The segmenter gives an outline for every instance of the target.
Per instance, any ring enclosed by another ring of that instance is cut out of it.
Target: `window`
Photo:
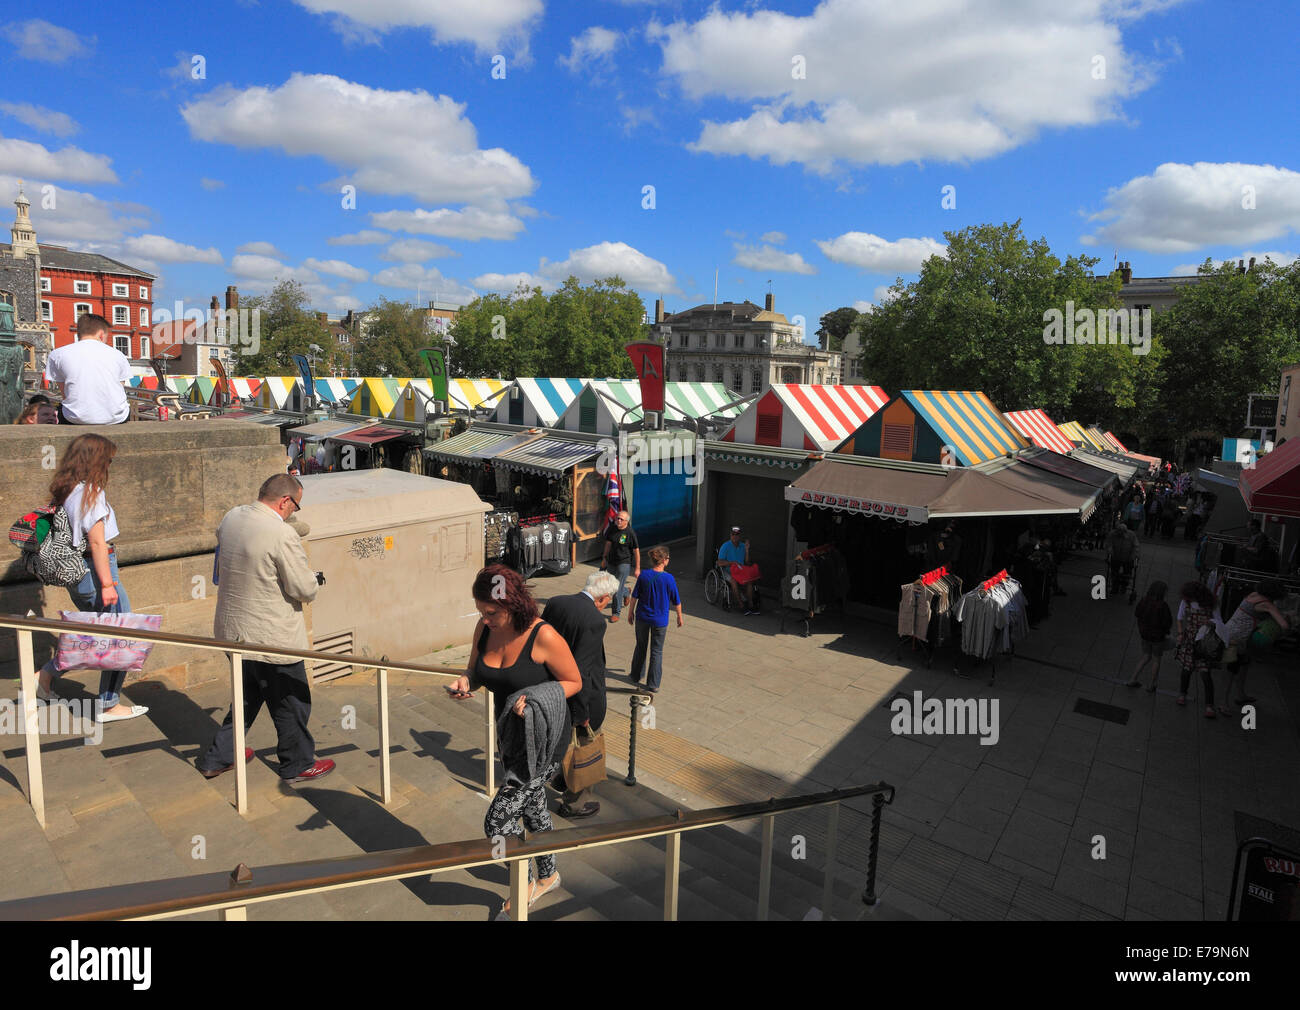
[[[129,306],[115,305],[113,308],[113,325],[129,325]]]
[[[149,309],[142,307],[139,310],[139,325],[143,328],[147,328],[149,325]]]
[[[127,284],[122,284],[114,283],[112,286],[112,293],[113,297],[129,297],[129,288]]]
[[[50,279],[46,277],[42,277],[40,280],[40,290],[43,292],[49,292],[51,289],[51,283]]]
[[[762,370],[757,368],[752,371],[750,392],[755,393],[760,392],[762,388]]]
[[[685,349],[689,348],[690,344],[690,334],[688,333],[682,335],[681,342],[681,347]]]
[[[147,286],[139,286],[139,298],[142,300],[148,300],[148,290]]]
[[[128,357],[130,357],[130,335],[114,334],[114,345],[117,350]]]
[[[74,318],[79,319],[81,315],[87,314],[91,312],[92,308],[89,303],[76,303],[74,307]]]
[[[721,332],[715,333],[715,347],[721,348],[725,346],[725,334]]]
[[[737,368],[733,370],[732,385],[732,389],[738,394],[743,392],[743,369]]]
[[[140,355],[142,359],[148,359],[150,356],[150,342],[148,337],[141,336],[139,339],[140,345]]]
[[[742,333],[735,333],[733,336],[733,346],[737,348],[745,348],[745,335]]]
[[[53,319],[52,302],[45,300],[41,300],[41,318],[45,321],[52,321]]]
[[[89,281],[74,281],[74,294],[83,295],[87,295],[91,294],[91,285]]]
[[[695,364],[696,381],[705,382],[705,368],[703,364]]]
[[[678,380],[683,382],[688,381],[687,368],[684,364],[678,367]]]
[[[713,381],[717,383],[722,383],[724,380],[722,364],[713,364]]]

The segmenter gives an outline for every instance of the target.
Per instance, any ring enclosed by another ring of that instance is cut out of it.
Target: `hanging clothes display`
[[[1003,571],[960,598],[952,614],[961,624],[961,652],[979,659],[988,659],[998,652],[1010,652],[1016,642],[1028,634],[1027,603],[1020,583]]]
[[[951,637],[952,611],[961,594],[962,580],[943,566],[909,583],[903,584],[898,613],[898,633],[901,638],[911,638],[935,648],[945,644]]]

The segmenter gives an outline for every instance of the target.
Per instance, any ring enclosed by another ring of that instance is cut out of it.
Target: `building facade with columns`
[[[26,368],[31,371],[42,371],[46,357],[52,348],[49,323],[42,317],[42,286],[41,253],[29,215],[30,202],[24,194],[20,183],[18,197],[15,201],[16,217],[10,232],[11,240],[8,244],[0,243],[0,302],[13,306],[17,339],[26,349]]]
[[[763,393],[775,383],[840,384],[842,354],[803,343],[801,329],[775,310],[773,295],[767,294],[764,308],[748,301],[700,305],[678,313],[665,314],[661,300],[655,302],[655,333],[666,344],[665,367],[669,381],[710,382],[723,383],[736,397]]]

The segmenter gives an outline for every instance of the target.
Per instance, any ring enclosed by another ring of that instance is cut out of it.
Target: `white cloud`
[[[730,121],[705,121],[691,149],[802,165],[819,172],[831,172],[838,163],[891,165],[918,160],[960,161],[991,157],[1030,141],[1042,130],[1090,126],[1122,117],[1122,102],[1150,85],[1159,66],[1155,58],[1126,51],[1119,23],[1158,8],[1154,4],[1117,3],[1113,0],[1064,0],[1058,3],[1028,3],[1023,0],[918,0],[902,5],[890,0],[822,0],[807,16],[765,10],[726,13],[716,6],[699,21],[649,25],[647,36],[662,47],[663,73],[676,79],[689,98],[718,97],[748,106],[748,114]],[[1093,77],[1094,57],[1104,58],[1104,77]]]
[[[873,298],[877,304],[883,305],[894,300],[898,297],[898,293],[894,291],[891,285],[880,285],[875,288],[873,292]]]
[[[348,174],[341,181],[356,185],[361,200],[367,194],[407,195],[431,203],[488,203],[528,196],[536,186],[528,166],[502,148],[479,149],[475,125],[464,117],[465,105],[422,91],[394,91],[371,88],[332,75],[295,74],[278,87],[220,88],[182,107],[181,113],[195,139],[230,144],[242,148],[278,148],[293,156],[318,156]]]
[[[327,244],[334,245],[370,245],[387,243],[392,237],[389,233],[372,229],[364,229],[358,232],[327,238]]]
[[[475,291],[455,280],[444,276],[437,268],[423,267],[418,264],[409,263],[388,268],[375,274],[372,280],[379,285],[420,292],[422,297],[464,303],[471,301],[477,296]]]
[[[271,243],[266,241],[253,241],[241,245],[236,249],[236,253],[247,253],[259,256],[280,259],[284,259],[284,253]]]
[[[770,231],[763,234],[760,238],[762,242],[778,245],[782,244],[786,241],[787,237],[785,233],[778,231]]]
[[[393,242],[384,252],[380,258],[387,261],[414,263],[421,263],[431,259],[457,256],[458,254],[447,246],[418,239],[401,239]]]
[[[550,262],[543,258],[537,273],[558,283],[572,275],[585,283],[616,275],[622,278],[630,288],[655,291],[670,294],[680,294],[676,281],[663,263],[649,257],[624,242],[605,242],[572,251],[564,261]]]
[[[461,210],[443,209],[432,211],[420,209],[412,211],[389,211],[370,214],[371,223],[385,229],[475,241],[484,238],[502,240],[513,239],[524,227],[522,220],[509,212],[470,207]]]
[[[595,69],[608,70],[612,68],[612,55],[623,40],[621,33],[599,26],[591,26],[579,35],[571,38],[571,49],[568,57],[560,57],[558,62],[565,66],[574,73]]]
[[[816,268],[804,261],[801,254],[782,251],[769,244],[760,247],[735,244],[736,254],[733,260],[735,264],[752,270],[761,271],[787,272],[807,275],[817,273]]]
[[[369,272],[337,259],[321,260],[309,257],[303,261],[303,267],[322,273],[333,275],[352,282],[365,282],[369,277]]]
[[[82,183],[114,183],[118,181],[107,156],[92,154],[75,147],[66,147],[58,151],[51,151],[38,143],[0,136],[0,174],[9,174],[20,177],[38,176]]]
[[[203,249],[156,234],[145,234],[129,237],[123,240],[122,247],[128,255],[145,258],[155,262],[223,264],[224,260],[219,251],[214,247]]]
[[[42,180],[27,178],[24,189],[32,203],[31,216],[39,241],[56,243],[78,248],[89,242],[117,242],[128,232],[136,231],[149,225],[149,209],[137,204],[102,200],[92,194],[52,185],[54,207],[43,207]],[[0,206],[11,207],[18,191],[17,179],[0,173]]]
[[[1185,253],[1209,246],[1254,244],[1300,232],[1300,173],[1271,165],[1199,162],[1194,164],[1165,163],[1150,175],[1138,177],[1106,193],[1106,208],[1089,219],[1100,224],[1095,233],[1080,238],[1084,245],[1140,249],[1155,253]]]
[[[215,191],[225,188],[226,184],[224,181],[203,176],[200,180],[200,184],[202,188],[208,191]]]
[[[375,42],[382,33],[399,28],[425,28],[431,31],[434,42],[440,44],[468,42],[485,51],[498,47],[503,41],[514,40],[526,51],[528,31],[543,12],[543,0],[363,0],[295,0],[299,5],[314,13],[336,16],[334,27],[348,38]]]
[[[230,270],[237,278],[270,284],[282,280],[296,280],[303,283],[319,283],[320,277],[309,268],[289,266],[276,258],[259,254],[237,254],[231,259]]]
[[[892,242],[874,234],[854,231],[845,233],[831,240],[815,242],[821,250],[832,261],[855,266],[872,273],[914,273],[919,271],[922,263],[932,255],[945,255],[946,245],[931,238],[903,238]]]
[[[474,278],[470,282],[473,286],[487,291],[501,293],[511,293],[521,286],[530,289],[537,286],[545,290],[552,290],[556,285],[551,281],[527,272],[509,273],[487,273]]]
[[[859,312],[868,312],[873,311],[876,306],[871,302],[863,300],[856,300],[852,303],[852,307]]]
[[[0,112],[20,121],[32,128],[59,137],[67,137],[79,131],[80,125],[67,114],[28,103],[0,101]]]
[[[22,22],[15,22],[0,28],[0,34],[13,43],[20,58],[53,63],[63,63],[74,57],[87,55],[95,48],[96,36],[87,37],[40,19],[32,19]]]

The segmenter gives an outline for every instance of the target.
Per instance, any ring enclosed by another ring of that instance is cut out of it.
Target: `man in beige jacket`
[[[214,623],[215,639],[310,649],[301,607],[315,599],[318,587],[298,534],[289,521],[301,507],[302,484],[289,474],[277,474],[263,482],[257,503],[236,507],[226,514],[217,531],[218,598]],[[243,660],[245,727],[250,728],[265,702],[278,732],[279,775],[286,782],[314,781],[335,768],[333,760],[315,758],[315,742],[308,729],[311,701],[304,661],[276,655],[246,654]],[[209,779],[233,768],[233,709],[227,716],[196,768]],[[251,760],[252,750],[247,748],[244,760]]]

